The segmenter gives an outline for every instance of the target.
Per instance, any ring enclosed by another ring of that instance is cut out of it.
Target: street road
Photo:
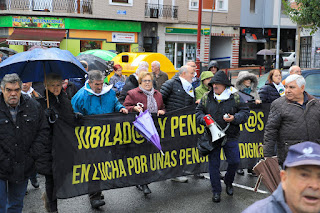
[[[222,184],[223,190],[220,203],[213,203],[211,199],[212,197],[211,188],[209,179],[196,179],[192,176],[188,176],[190,182],[186,183],[179,183],[168,180],[159,182],[151,183],[149,187],[152,193],[145,197],[136,187],[131,187],[102,191],[105,197],[106,205],[98,210],[93,210],[90,206],[88,196],[86,195],[68,199],[58,200],[58,207],[59,213],[93,213],[108,212],[112,213],[153,212],[179,213],[200,212],[234,213],[241,212],[247,207],[256,201],[264,198],[270,195],[262,184],[259,188],[261,192],[255,192],[251,191],[255,184],[257,178],[247,175],[243,176],[236,175],[235,184],[234,196],[228,196],[225,192],[225,185]],[[40,189],[34,189],[30,183],[28,186],[28,195],[25,196],[23,213],[46,213],[41,198],[41,196],[44,191],[44,177],[39,175]],[[209,178],[207,173],[204,175]]]

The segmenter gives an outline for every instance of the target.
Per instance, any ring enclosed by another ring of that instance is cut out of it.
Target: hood
[[[203,71],[200,76],[200,78],[201,82],[206,79],[214,76],[212,72],[210,71]]]
[[[208,70],[209,72],[212,67],[216,67],[218,71],[219,69],[219,65],[217,61],[213,60],[209,62],[208,66]]]
[[[213,83],[217,83],[222,84],[228,87],[229,86],[234,86],[231,83],[231,82],[228,78],[225,72],[223,71],[218,71],[213,77],[209,83],[210,84],[208,84],[211,88]]]
[[[237,89],[242,90],[243,90],[245,86],[242,84],[244,80],[250,79],[251,81],[251,86],[250,86],[252,90],[256,90],[258,82],[258,79],[255,74],[250,73],[247,71],[241,71],[241,73],[240,71],[236,80],[236,84],[235,85]]]
[[[94,95],[99,96],[103,95],[110,91],[111,88],[112,90],[113,84],[109,85],[105,85],[104,83],[101,93],[98,94],[93,91],[90,87],[89,82],[88,84],[89,80],[87,80],[85,84],[85,85],[84,89],[90,93]]]

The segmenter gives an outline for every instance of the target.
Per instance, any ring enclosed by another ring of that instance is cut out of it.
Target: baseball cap
[[[290,146],[289,149],[286,159],[283,165],[284,168],[288,167],[292,167],[304,165],[316,165],[320,166],[320,145],[316,143],[308,141],[300,143]]]

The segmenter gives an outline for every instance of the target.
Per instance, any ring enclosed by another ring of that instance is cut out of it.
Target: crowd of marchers
[[[236,173],[243,175],[244,171],[238,168],[240,161],[238,141],[240,130],[239,125],[246,123],[250,114],[249,102],[255,104],[272,103],[264,135],[264,157],[278,156],[279,164],[283,169],[280,174],[281,182],[277,190],[269,197],[249,207],[245,212],[320,212],[320,149],[318,144],[320,140],[320,102],[305,91],[306,81],[301,75],[301,70],[297,65],[290,68],[290,76],[282,81],[281,70],[270,70],[267,83],[258,92],[257,87],[258,79],[256,75],[247,71],[240,71],[234,87],[224,71],[220,70],[217,61],[210,61],[207,71],[202,71],[199,79],[196,75],[196,64],[192,61],[188,61],[175,76],[169,79],[167,74],[161,70],[160,62],[155,61],[150,64],[152,72],[148,72],[149,64],[145,62],[140,63],[134,74],[127,77],[122,74],[122,66],[114,65],[114,75],[108,80],[100,70],[88,70],[88,76],[78,85],[56,74],[47,74],[45,84],[28,82],[23,83],[17,74],[6,74],[1,82],[0,114],[0,213],[22,212],[24,198],[29,180],[34,187],[38,188],[37,174],[45,175],[45,192],[42,196],[46,212],[58,212],[56,189],[52,169],[53,128],[58,118],[74,126],[81,122],[83,116],[97,114],[139,112],[147,110],[160,116],[187,106],[195,105],[197,123],[206,126],[204,117],[209,114],[222,129],[226,129],[226,137],[215,142],[213,149],[209,154],[209,170],[213,202],[220,202],[222,190],[220,179],[223,179],[226,193],[232,197],[234,193],[233,183]],[[91,207],[97,209],[105,204],[103,192],[97,190],[96,183],[89,183],[88,194]],[[224,151],[228,165],[224,177],[220,172],[220,149]],[[135,186],[146,195],[152,192],[148,184]],[[188,182],[188,177],[176,177],[171,181]],[[210,139],[210,132],[207,128],[204,136]],[[249,173],[254,175],[253,168],[247,168]],[[199,178],[203,178],[203,174],[194,174]],[[88,65],[83,61],[84,68],[88,69]]]

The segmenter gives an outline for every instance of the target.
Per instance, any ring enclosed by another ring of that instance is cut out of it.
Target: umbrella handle
[[[160,151],[163,156],[165,155],[161,149]]]
[[[137,106],[140,107],[141,107],[140,113],[141,112],[143,107],[144,107],[144,104],[139,102],[138,104],[137,102]]]

